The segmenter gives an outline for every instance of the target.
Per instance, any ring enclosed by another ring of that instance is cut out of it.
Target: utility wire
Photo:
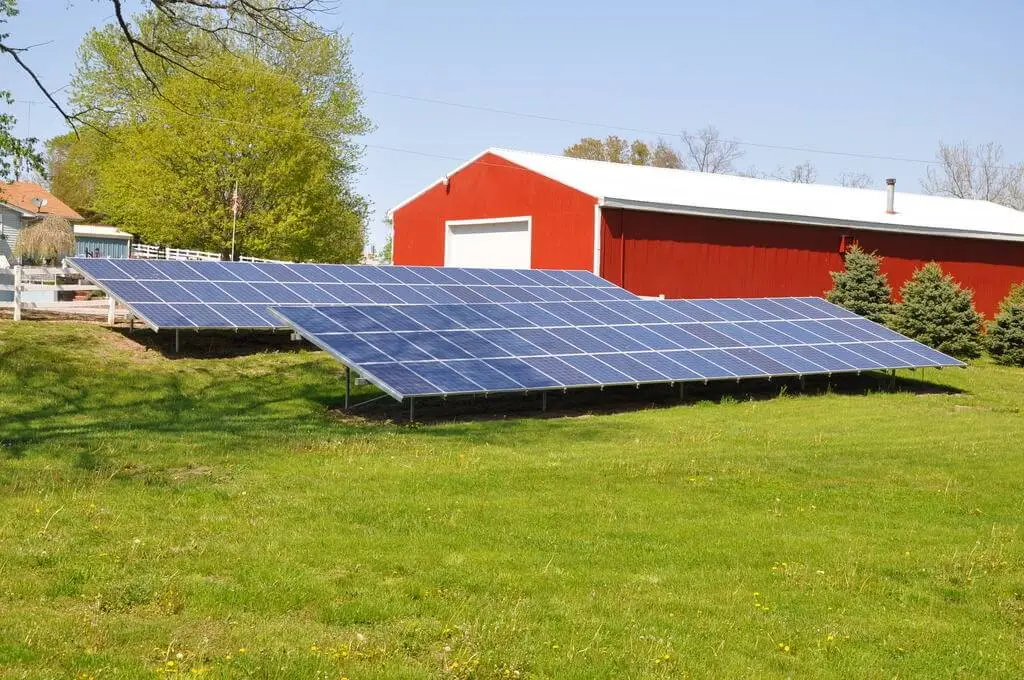
[[[636,127],[594,122],[498,108],[365,88],[366,93],[421,103],[537,120],[663,137],[674,137],[680,134]],[[746,147],[870,160],[918,164],[923,165],[941,165],[940,161],[898,156],[892,156],[808,147],[762,143],[736,139],[722,140]],[[303,134],[328,141],[334,141],[311,133],[274,128],[248,122],[214,118],[201,114],[190,114],[196,117],[219,123],[253,127],[269,131],[291,134]],[[361,144],[368,148],[446,160],[465,161],[461,157],[369,143]],[[47,103],[28,100],[14,100],[21,103],[43,104]],[[999,169],[1012,169],[1016,166],[994,166]],[[70,83],[59,89],[68,87]]]
[[[665,137],[678,137],[680,132],[670,132],[572,119],[463,103],[371,89],[365,89],[365,93],[417,102],[516,117],[627,132]],[[905,157],[822,149],[807,147],[761,143],[735,139],[725,141],[748,147],[855,158],[933,165],[938,161]]]

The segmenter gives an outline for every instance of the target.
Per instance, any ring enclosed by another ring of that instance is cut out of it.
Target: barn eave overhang
[[[778,213],[772,213],[648,202],[610,197],[600,197],[597,204],[603,208],[614,208],[674,214],[732,219],[750,221],[768,222],[866,230],[952,238],[962,238],[1024,242],[1024,233],[1019,234],[978,230],[968,230],[920,225],[891,224],[857,220],[850,220]]]

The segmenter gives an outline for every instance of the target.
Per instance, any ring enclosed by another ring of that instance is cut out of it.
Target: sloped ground
[[[194,335],[182,356],[166,356],[146,339],[88,324],[0,322],[0,677],[142,677],[202,674],[218,677],[302,678],[883,677],[1019,677],[1024,671],[1024,372],[982,364],[965,371],[928,371],[923,377],[947,389],[878,391],[870,379],[832,392],[775,396],[763,390],[700,393],[682,406],[657,398],[658,408],[593,408],[587,404],[547,417],[471,418],[414,425],[336,415],[343,394],[337,365],[322,354],[261,339],[260,353],[233,357]]]

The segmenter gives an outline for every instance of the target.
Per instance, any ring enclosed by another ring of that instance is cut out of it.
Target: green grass
[[[328,411],[343,394],[336,364],[318,352],[286,352],[217,359],[167,358],[100,327],[62,323],[0,322],[0,678],[193,676],[279,678],[567,678],[730,677],[763,678],[1021,677],[1024,672],[1024,371],[984,364],[925,376],[957,391],[797,395],[754,400],[743,397],[587,417],[519,418],[410,426],[338,418]]]

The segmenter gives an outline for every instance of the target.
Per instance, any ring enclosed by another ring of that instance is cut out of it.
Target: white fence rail
[[[287,264],[287,261],[276,260],[263,258],[244,256],[239,256],[237,260],[241,262],[258,263],[283,263]]]
[[[178,248],[156,246],[145,244],[131,244],[130,257],[138,259],[151,259],[219,261],[222,257],[219,253]]]
[[[218,253],[185,249],[171,248],[169,247],[165,249],[165,259],[172,260],[183,260],[220,261],[222,256]]]
[[[132,243],[130,247],[130,257],[138,259],[164,259],[164,251],[162,247],[145,244],[136,244]]]
[[[160,259],[192,261],[219,261],[223,258],[219,253],[187,249],[156,246],[145,244],[131,244],[130,257],[138,259]],[[245,256],[241,256],[237,259],[242,262],[258,263],[267,262],[286,262],[278,260]]]
[[[24,267],[16,266],[10,270],[13,275],[13,284],[0,282],[0,292],[13,292],[13,301],[0,301],[0,308],[11,308],[14,322],[22,320],[22,310],[32,310],[101,317],[105,315],[109,324],[115,323],[118,310],[114,299],[107,297],[100,299],[58,301],[32,301],[23,299],[26,292],[62,292],[103,291],[99,286],[84,284],[59,284],[55,283],[57,277],[75,274],[72,270],[61,268]]]

